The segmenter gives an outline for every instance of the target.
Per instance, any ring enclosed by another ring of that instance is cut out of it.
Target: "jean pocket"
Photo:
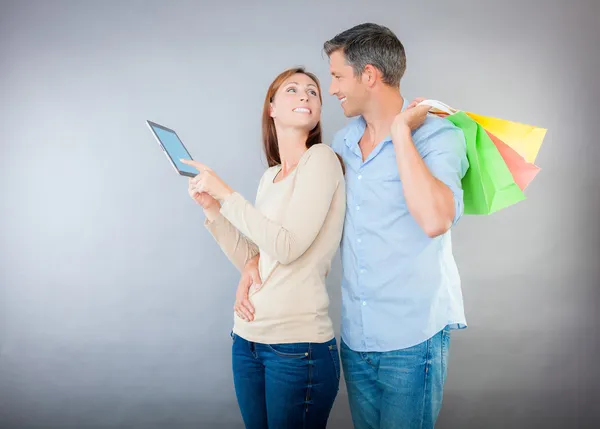
[[[267,348],[278,356],[281,357],[298,359],[303,358],[308,358],[310,351],[310,347],[308,343],[292,343],[290,344],[266,344]]]
[[[230,332],[230,336],[231,338],[233,343],[235,343],[235,342],[237,335],[232,331]]]

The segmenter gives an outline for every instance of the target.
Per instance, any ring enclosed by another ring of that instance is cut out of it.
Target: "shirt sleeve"
[[[205,226],[211,234],[222,250],[235,267],[242,272],[247,261],[257,255],[259,252],[258,246],[245,236],[228,220],[220,213],[218,217],[212,221],[205,220]],[[257,192],[257,200],[261,190],[264,178],[267,173],[265,173],[260,180]]]
[[[241,234],[239,230],[233,226],[222,214],[216,220],[205,222],[205,226],[219,245],[227,257],[238,270],[242,271],[247,261],[255,256],[259,253],[258,247],[250,240]]]
[[[282,264],[288,264],[296,260],[309,248],[321,229],[325,220],[335,193],[340,184],[344,186],[340,162],[332,149],[324,144],[319,144],[310,148],[309,152],[297,167],[293,192],[288,203],[283,208],[282,222],[276,222],[266,217],[239,194],[234,193],[225,199],[220,212],[240,231],[258,245],[260,251],[265,253]]]
[[[464,210],[462,180],[469,166],[466,153],[466,145],[464,133],[457,127],[450,123],[441,126],[431,133],[422,138],[423,143],[419,148],[424,160],[432,175],[446,185],[453,192],[455,212],[454,214],[453,225],[455,225],[461,217]]]

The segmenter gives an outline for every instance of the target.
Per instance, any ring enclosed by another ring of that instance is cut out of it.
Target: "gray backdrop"
[[[202,226],[203,214],[186,193],[186,179],[174,174],[143,121],[150,119],[175,127],[195,157],[211,166],[238,191],[252,199],[265,164],[260,147],[260,116],[264,93],[272,78],[285,68],[301,64],[314,71],[328,88],[328,62],[321,52],[322,43],[340,31],[361,22],[372,21],[391,26],[406,46],[409,68],[401,86],[406,97],[427,96],[464,109],[550,128],[536,163],[544,169],[527,190],[528,200],[490,217],[464,217],[452,236],[462,278],[469,329],[454,335],[440,428],[598,427],[600,421],[598,360],[600,257],[598,141],[600,9],[598,0],[530,1],[401,1],[253,2],[66,1],[0,1],[1,238],[0,243],[0,428],[242,428],[232,384],[229,333],[238,275]],[[346,122],[336,99],[326,96],[323,114],[326,141]],[[340,266],[338,254],[328,282],[337,334],[340,320]],[[343,384],[331,418],[331,428],[351,427],[345,388]]]

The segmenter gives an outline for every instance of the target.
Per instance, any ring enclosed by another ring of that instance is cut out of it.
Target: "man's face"
[[[330,72],[332,77],[332,81],[329,90],[330,95],[336,96],[340,102],[346,117],[352,117],[362,114],[368,95],[367,87],[362,81],[362,75],[355,77],[353,67],[348,65],[342,51],[340,50],[333,52],[330,56]]]

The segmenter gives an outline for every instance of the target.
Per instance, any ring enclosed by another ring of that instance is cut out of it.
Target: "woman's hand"
[[[196,161],[181,159],[182,162],[195,168],[199,171],[199,174],[190,181],[190,184],[196,192],[200,194],[205,193],[209,194],[214,199],[221,201],[223,200],[233,193],[233,189],[230,188],[216,173],[206,166]]]
[[[195,185],[192,178],[189,178],[188,183],[188,192],[191,198],[204,209],[206,210],[210,209],[219,205],[219,202],[215,199],[209,194],[205,192],[199,192],[195,189]]]
[[[257,291],[261,285],[261,281],[258,266],[259,256],[258,254],[246,263],[240,279],[236,293],[236,299],[234,305],[234,310],[239,317],[244,320],[249,322],[254,320],[255,309],[249,299],[249,288],[253,285]]]

